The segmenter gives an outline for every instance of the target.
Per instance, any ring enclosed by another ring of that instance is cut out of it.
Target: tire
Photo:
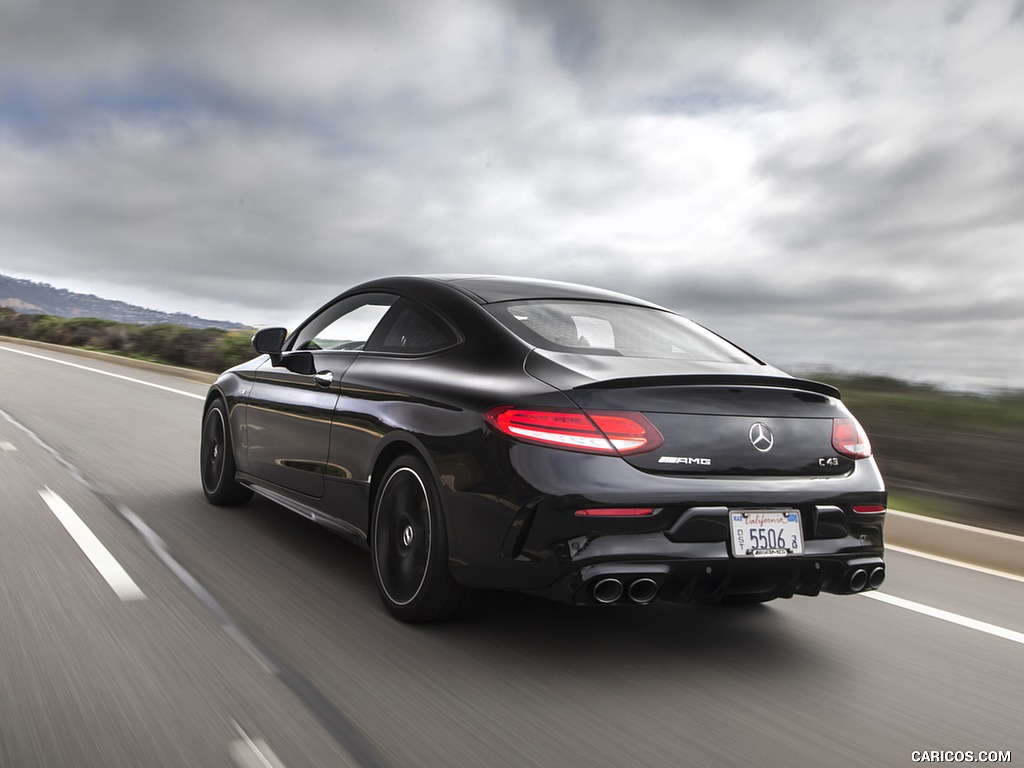
[[[226,410],[225,402],[219,399],[212,402],[204,415],[200,451],[200,469],[204,494],[210,503],[220,506],[233,506],[243,504],[251,499],[253,492],[235,480],[236,468]]]
[[[374,500],[370,551],[376,584],[381,598],[389,612],[397,619],[408,622],[433,622],[449,620],[465,614],[472,605],[476,592],[455,583],[449,570],[447,532],[439,494],[431,473],[420,457],[405,455],[395,460],[387,469]]]

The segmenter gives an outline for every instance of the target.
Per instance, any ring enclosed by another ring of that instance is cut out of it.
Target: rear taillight
[[[654,514],[654,508],[587,508],[576,510],[574,515],[584,517],[630,517],[649,516]]]
[[[571,450],[603,454],[632,454],[653,450],[664,443],[662,435],[642,414],[631,412],[595,412],[525,409],[499,405],[485,413],[485,419],[503,434],[521,440]]]
[[[870,441],[860,424],[854,418],[839,418],[833,420],[832,444],[835,452],[852,459],[862,459],[871,456],[872,452]]]

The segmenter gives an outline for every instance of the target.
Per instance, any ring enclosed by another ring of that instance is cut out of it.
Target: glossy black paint
[[[259,332],[261,356],[225,372],[211,388],[207,402],[226,402],[239,482],[367,547],[370,512],[383,469],[402,454],[415,454],[426,463],[440,492],[448,545],[448,566],[457,582],[470,587],[528,590],[567,602],[594,603],[592,585],[602,578],[653,578],[661,600],[755,598],[850,591],[851,572],[882,567],[884,514],[854,514],[852,505],[886,504],[885,486],[872,459],[841,458],[831,448],[831,419],[849,415],[837,392],[826,385],[794,379],[754,358],[745,364],[695,363],[684,366],[671,360],[578,355],[533,348],[494,318],[492,302],[538,298],[572,299],[655,306],[623,295],[580,286],[506,277],[398,277],[363,284],[338,298],[384,292],[427,308],[451,328],[456,343],[432,354],[292,348],[302,326],[282,344],[274,333]],[[637,411],[645,413],[667,438],[663,449],[626,458],[574,452],[514,441],[490,427],[481,414],[500,404],[522,407]],[[728,540],[728,510],[761,507],[799,509],[806,549],[802,557],[749,559],[732,557]],[[603,506],[654,507],[655,515],[637,518],[586,518],[575,515],[577,509]],[[766,455],[750,450],[745,435],[754,421],[767,424],[777,435],[779,449]],[[662,455],[708,457],[714,467],[659,463]]]

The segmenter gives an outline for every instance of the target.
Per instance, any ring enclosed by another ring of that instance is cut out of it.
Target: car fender
[[[372,458],[370,465],[372,469],[368,480],[370,488],[369,501],[371,508],[371,513],[377,490],[382,479],[381,475],[395,458],[405,453],[412,453],[419,456],[427,465],[438,488],[442,488],[442,482],[433,456],[421,440],[411,433],[404,430],[394,430],[386,435],[380,440]]]

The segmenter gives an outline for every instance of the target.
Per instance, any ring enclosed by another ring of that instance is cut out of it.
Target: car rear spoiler
[[[841,392],[831,385],[809,380],[776,376],[724,374],[700,374],[686,375],[671,374],[661,375],[615,378],[587,383],[572,388],[581,390],[592,389],[616,389],[634,387],[699,386],[727,386],[769,387],[811,392],[841,399]]]

